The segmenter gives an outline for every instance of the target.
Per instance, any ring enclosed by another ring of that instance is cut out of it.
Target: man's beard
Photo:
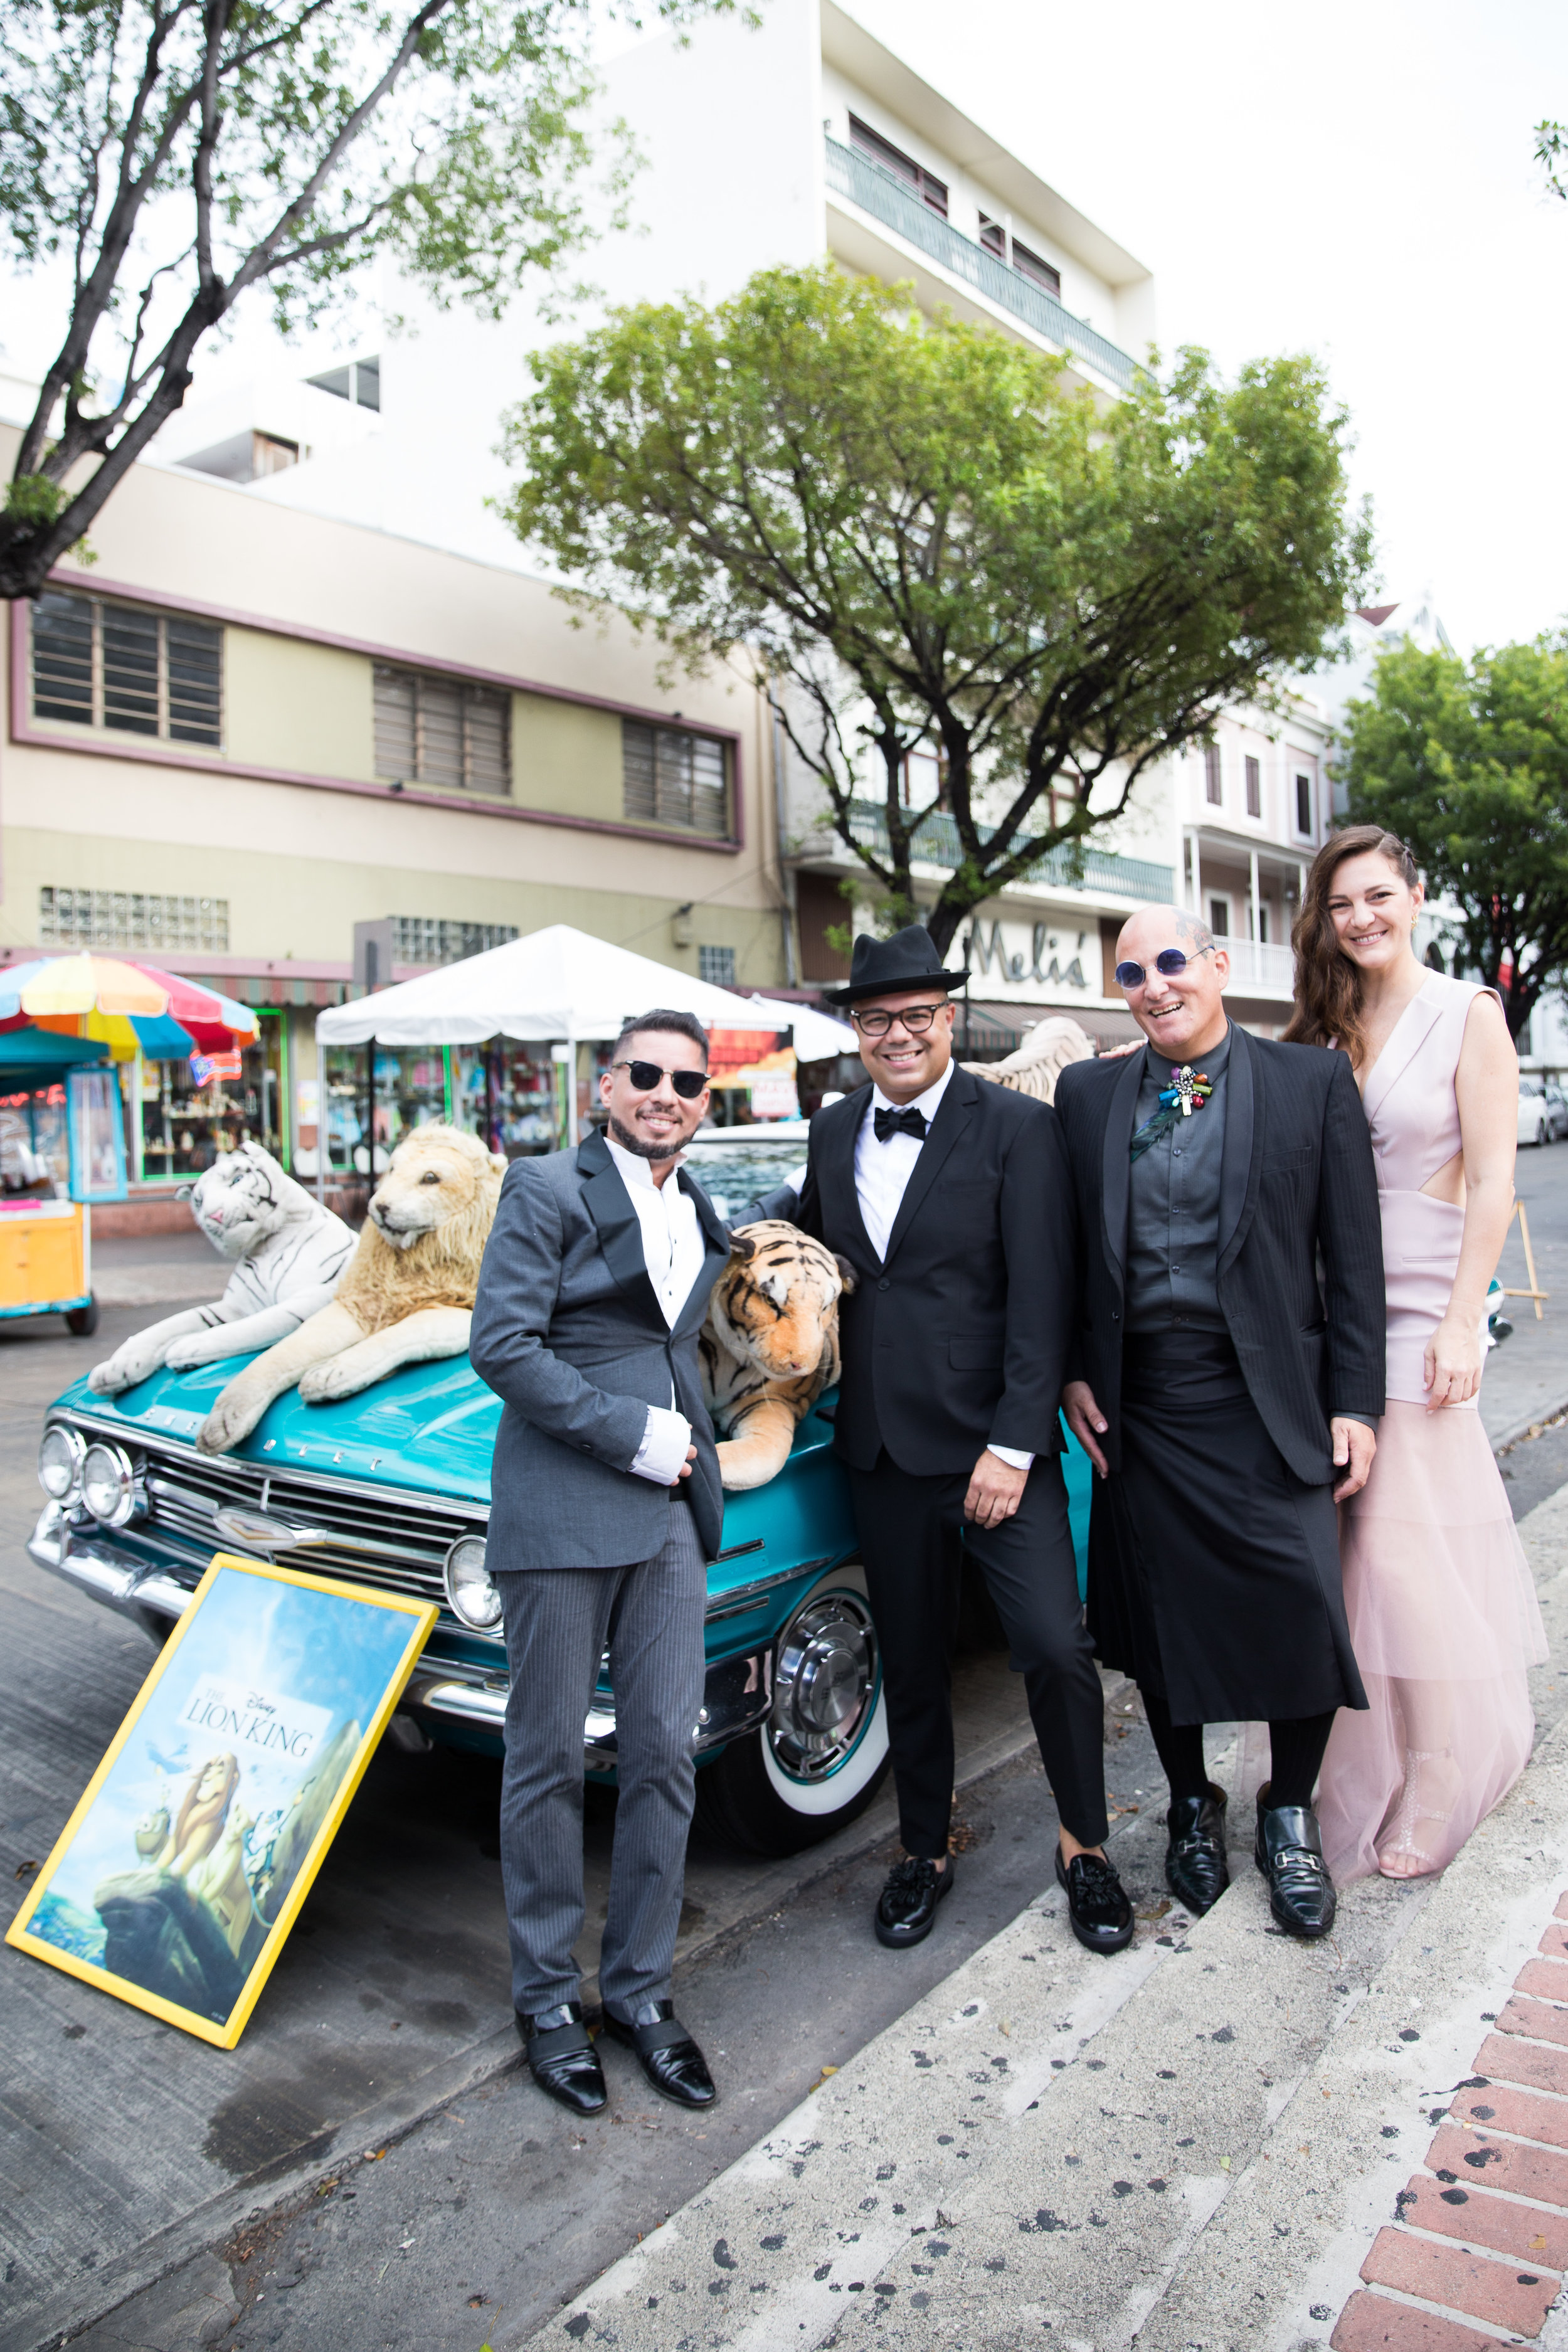
[[[616,1141],[625,1150],[650,1162],[659,1163],[678,1156],[684,1148],[684,1139],[662,1143],[655,1143],[640,1137],[625,1126],[612,1111],[609,1121],[610,1131]]]

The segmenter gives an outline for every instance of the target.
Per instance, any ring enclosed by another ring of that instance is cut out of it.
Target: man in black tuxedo
[[[1229,957],[1195,914],[1149,907],[1122,929],[1116,975],[1148,1044],[1131,1056],[1069,1066],[1056,1091],[1079,1214],[1080,1296],[1066,1415],[1100,1474],[1091,1521],[1089,1617],[1100,1658],[1135,1678],[1170,1786],[1166,1874],[1177,1897],[1201,1913],[1227,1885],[1223,1794],[1208,1781],[1202,1746],[1206,1721],[1269,1720],[1273,1776],[1258,1795],[1254,1853],[1279,1925],[1307,1938],[1328,1933],[1335,1910],[1311,1798],[1335,1710],[1366,1704],[1347,1631],[1334,1505],[1365,1483],[1384,1402],[1385,1310],[1378,1199],[1370,1136],[1347,1055],[1260,1040],[1227,1022],[1223,1001]]]
[[[1060,1129],[1049,1106],[970,1076],[952,1061],[953,1011],[946,991],[968,975],[943,970],[927,932],[916,925],[888,940],[857,940],[849,984],[827,993],[850,1008],[871,1084],[816,1114],[795,1221],[854,1265],[859,1283],[841,1302],[842,1374],[835,1448],[847,1467],[881,1659],[905,1859],[891,1873],[874,1915],[878,1938],[895,1949],[923,1939],[953,1875],[948,1846],[954,1765],[949,1662],[964,1550],[984,1574],[1020,1671],[1061,1826],[1057,1864],[1079,1938],[1093,1950],[1119,1950],[1131,1937],[1131,1912],[1112,1867],[1104,1860],[1103,1698],[1081,1616],[1060,1462],[1058,1405],[1073,1302],[1070,1207]]]

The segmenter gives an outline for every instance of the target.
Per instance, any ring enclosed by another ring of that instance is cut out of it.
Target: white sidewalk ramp
[[[1080,1950],[1054,1889],[803,2104],[790,2118],[531,2338],[536,2345],[614,2344],[620,2352],[773,2352],[870,2340],[906,2352],[1013,2352],[1028,2344],[1154,2352],[1294,2352],[1324,2345],[1379,2224],[1396,2219],[1395,2197],[1426,2147],[1428,2103],[1445,2107],[1568,1871],[1568,1729],[1545,1738],[1525,1780],[1440,1882],[1363,1882],[1345,1891],[1333,1937],[1305,1946],[1275,1930],[1250,1854],[1251,1807],[1233,1807],[1233,1888],[1207,1919],[1190,1924],[1178,1910],[1142,1924],[1133,1948],[1109,1961]],[[1556,1655],[1564,1656],[1566,1496],[1542,1508],[1532,1544]],[[1159,1822],[1145,1817],[1127,1843],[1163,1839]]]

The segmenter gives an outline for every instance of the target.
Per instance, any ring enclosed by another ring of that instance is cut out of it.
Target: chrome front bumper
[[[94,1600],[138,1620],[152,1633],[184,1614],[194,1596],[179,1580],[117,1545],[100,1528],[89,1534],[68,1522],[59,1503],[46,1505],[26,1548],[32,1560]],[[506,1674],[467,1662],[432,1659],[426,1654],[407,1686],[398,1711],[417,1720],[422,1714],[456,1719],[501,1737],[508,1698]],[[772,1647],[744,1656],[722,1658],[709,1664],[693,1745],[698,1757],[716,1749],[760,1725],[772,1708]],[[618,1750],[614,1699],[598,1695],[584,1721],[584,1762],[589,1770],[613,1769]]]

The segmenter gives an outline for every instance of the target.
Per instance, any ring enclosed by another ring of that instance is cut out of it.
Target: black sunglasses
[[[1154,960],[1154,968],[1162,976],[1173,977],[1183,971],[1190,961],[1214,951],[1215,943],[1212,941],[1190,957],[1183,950],[1173,948],[1161,951]],[[1117,982],[1126,990],[1142,987],[1149,976],[1145,966],[1130,961],[1116,964],[1114,974]]]
[[[632,1087],[638,1091],[648,1092],[656,1089],[661,1077],[668,1076],[676,1094],[684,1100],[695,1100],[708,1087],[709,1080],[706,1073],[684,1068],[668,1071],[650,1062],[638,1059],[617,1062],[611,1067],[627,1070]]]

